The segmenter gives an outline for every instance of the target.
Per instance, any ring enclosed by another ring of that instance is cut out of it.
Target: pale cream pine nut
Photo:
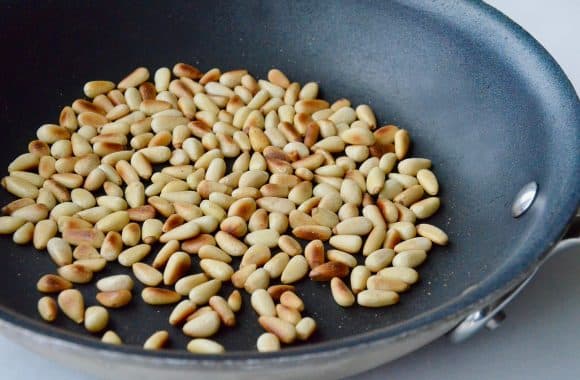
[[[12,216],[0,216],[0,234],[11,234],[18,230],[22,226],[26,223],[26,220],[23,218]]]
[[[398,159],[401,160],[405,157],[409,149],[410,143],[410,139],[409,134],[405,129],[400,129],[395,133],[394,137],[395,153]]]
[[[312,147],[314,149],[323,149],[331,153],[337,153],[341,152],[345,150],[345,144],[343,140],[338,136],[331,135],[324,138],[315,143]]]
[[[144,258],[149,254],[151,250],[151,246],[147,244],[140,244],[133,247],[128,248],[123,251],[118,255],[117,259],[121,265],[126,266],[131,266],[135,263],[140,261]]]
[[[410,222],[397,222],[395,223],[390,223],[389,225],[389,229],[393,229],[397,230],[398,233],[402,240],[407,240],[416,237],[417,232],[414,224]]]
[[[375,251],[368,255],[365,260],[365,266],[373,272],[378,272],[382,269],[389,265],[392,261],[395,253],[392,249],[384,248]]]
[[[396,203],[402,204],[404,206],[408,207],[419,201],[422,197],[424,193],[422,186],[418,185],[414,185],[395,196],[394,201]]]
[[[357,294],[366,289],[367,280],[371,275],[370,270],[365,266],[359,265],[352,269],[350,276],[350,282],[353,294]]]
[[[379,193],[382,189],[384,185],[385,179],[385,173],[378,167],[373,167],[370,171],[367,177],[366,182],[366,187],[369,194],[375,195]]]
[[[27,222],[16,230],[13,234],[13,240],[16,244],[23,245],[30,243],[32,241],[35,227],[33,223]]]
[[[417,249],[413,249],[411,250],[407,250],[399,252],[393,259],[392,266],[395,267],[403,267],[414,268],[420,265],[427,259],[427,255],[425,251]]]
[[[322,208],[315,208],[311,211],[313,220],[317,224],[330,228],[334,227],[339,223],[339,219],[337,215],[333,212],[329,210]],[[302,211],[308,212],[308,210],[304,210]]]
[[[235,290],[228,296],[227,303],[230,308],[234,313],[239,311],[241,308],[242,302],[241,293],[237,290]]]
[[[120,89],[126,89],[130,87],[136,87],[149,79],[149,71],[143,67],[139,67],[129,74],[116,85]]]
[[[281,282],[284,284],[288,284],[296,282],[302,279],[308,272],[309,268],[308,263],[304,257],[299,255],[291,258],[281,275]]]
[[[279,252],[264,264],[264,268],[268,273],[271,278],[276,278],[280,277],[283,271],[287,265],[290,259],[289,255],[284,252]]]
[[[230,307],[228,303],[225,299],[220,296],[212,296],[209,301],[209,305],[217,312],[222,322],[226,326],[231,327],[235,326],[236,322],[236,318],[234,312]]]
[[[174,326],[178,325],[184,322],[187,318],[189,316],[196,310],[196,305],[189,300],[183,300],[175,306],[171,313],[169,317],[169,323]]]
[[[333,232],[340,235],[344,234],[359,235],[365,235],[369,233],[373,228],[373,224],[369,218],[365,217],[353,217],[342,221],[334,227]]]
[[[427,238],[433,242],[439,245],[446,245],[448,242],[448,237],[446,233],[442,230],[434,225],[428,224],[420,224],[415,227],[419,235]]]
[[[72,250],[70,246],[67,242],[60,238],[54,237],[49,240],[47,244],[47,249],[49,254],[51,258],[59,267],[73,263],[72,262]]]
[[[151,305],[162,305],[171,304],[179,302],[181,298],[180,294],[174,291],[166,289],[152,287],[148,287],[143,289],[141,296],[144,302]]]
[[[399,243],[394,247],[394,251],[398,253],[403,251],[414,250],[418,250],[429,251],[432,246],[432,242],[428,239],[424,237],[414,237],[416,238],[409,239]]]
[[[289,221],[290,227],[294,229],[295,228],[308,225],[316,225],[316,224],[310,215],[306,214],[306,213],[299,210],[293,210],[289,215]],[[311,239],[309,240],[313,240],[315,239]]]
[[[270,278],[268,272],[263,268],[258,268],[251,272],[247,277],[245,282],[243,286],[246,291],[251,294],[258,289],[265,289],[269,286]],[[248,266],[242,269],[248,268],[252,268],[252,264]]]
[[[201,259],[212,259],[224,262],[230,264],[233,258],[219,248],[215,246],[211,245],[203,245],[198,252],[198,257]]]
[[[273,230],[280,234],[284,233],[288,228],[288,216],[285,215],[277,212],[273,212],[268,215],[269,221],[269,227]]]
[[[281,237],[277,231],[270,229],[265,229],[263,230],[255,231],[247,234],[245,238],[246,243],[250,245],[254,245],[259,244],[264,245],[270,248],[276,247],[278,244],[278,239]]]
[[[211,310],[196,317],[187,322],[183,327],[183,333],[188,336],[196,338],[204,338],[209,337],[215,334],[219,330],[221,323],[219,316],[215,311]]]
[[[327,251],[327,257],[330,262],[339,262],[344,264],[351,268],[353,268],[357,265],[357,261],[355,257],[351,254],[340,250],[334,249]]]
[[[37,250],[41,250],[46,248],[49,240],[56,235],[58,229],[57,224],[54,220],[42,220],[37,223],[34,230],[33,237],[33,245]],[[17,219],[17,225],[22,220],[22,225],[25,221],[21,219]],[[0,226],[6,226],[6,223],[0,223]],[[0,217],[0,220],[2,220],[6,217]],[[13,229],[16,230],[16,228]]]
[[[192,353],[197,354],[220,354],[225,352],[225,348],[220,344],[212,340],[201,338],[197,338],[191,340],[187,345],[187,350]]]
[[[351,291],[345,283],[338,277],[331,278],[330,286],[332,295],[334,299],[337,304],[343,307],[348,307],[352,306],[355,302],[355,297]]]
[[[96,223],[95,226],[98,229],[104,232],[115,231],[120,232],[130,221],[129,216],[127,211],[116,211],[106,216]]]
[[[211,259],[202,259],[200,262],[200,266],[203,271],[208,275],[213,278],[218,279],[222,281],[227,281],[231,278],[234,273],[233,268],[228,264],[222,261]]]
[[[141,233],[141,237],[144,243],[148,244],[152,244],[159,240],[162,233],[163,224],[160,220],[156,219],[148,219],[143,222],[142,232]]]
[[[33,153],[25,153],[20,155],[15,159],[8,165],[8,170],[10,174],[17,171],[25,171],[37,168],[39,164],[41,156]],[[46,146],[49,146],[43,142],[38,142]],[[60,141],[67,141],[65,140],[57,140]],[[50,149],[46,148],[49,150],[48,153],[50,153]]]
[[[92,193],[84,189],[80,188],[76,188],[71,191],[71,200],[76,204],[83,209],[87,209],[96,206],[96,200]]]
[[[96,285],[97,289],[103,292],[109,291],[126,290],[131,291],[134,285],[133,281],[130,276],[126,275],[113,275],[111,276],[105,277],[97,281]]]
[[[309,274],[310,279],[316,281],[328,281],[335,277],[347,277],[350,269],[348,265],[342,262],[336,261],[329,261],[321,264],[312,269]]]
[[[330,109],[323,109],[312,114],[312,117],[314,121],[323,121],[328,119],[334,112],[334,110]]]
[[[58,293],[64,290],[72,288],[72,283],[69,281],[59,276],[52,274],[46,274],[39,279],[36,286],[38,291],[45,293]]]
[[[203,273],[197,273],[199,274],[194,274],[183,277],[175,283],[175,289],[180,295],[188,296],[192,289],[197,286],[208,281],[208,277]]]
[[[156,332],[149,337],[144,343],[143,348],[147,350],[158,350],[164,347],[168,343],[169,339],[169,334],[166,330],[162,330]]]
[[[329,242],[332,246],[340,250],[350,253],[356,253],[361,249],[362,245],[362,238],[357,235],[335,235],[329,238]]]
[[[29,182],[21,178],[11,176],[7,176],[2,179],[1,184],[7,191],[18,197],[23,198],[31,198],[35,199],[38,195],[38,188]]]
[[[384,277],[380,275],[372,275],[367,280],[367,288],[370,290],[387,290],[394,291],[400,293],[408,290],[409,286],[406,282],[399,280]]]
[[[349,179],[345,179],[342,183],[341,190],[340,188],[340,193],[342,200],[346,203],[352,203],[359,206],[362,202],[362,193],[360,188],[354,180]]]
[[[251,246],[250,246],[243,256],[240,264],[240,268],[251,264],[255,264],[258,266],[264,265],[271,257],[271,253],[269,247],[263,244],[256,244]]]
[[[140,93],[136,88],[132,87],[129,87],[125,92],[125,99],[129,108],[130,111],[135,111],[140,110],[140,105],[143,99]],[[122,106],[123,105],[119,105],[115,107]],[[111,110],[107,111],[110,112]]]
[[[58,305],[65,315],[78,324],[82,323],[84,320],[85,309],[84,304],[84,299],[82,295],[79,290],[73,289],[66,289],[61,292],[58,296]]]
[[[133,273],[138,280],[145,285],[154,287],[158,285],[162,282],[163,278],[163,274],[153,267],[147,264],[138,262],[132,265]]]
[[[310,317],[304,317],[296,326],[296,331],[298,339],[305,341],[309,339],[311,335],[315,332],[317,326],[315,320]]]
[[[201,283],[195,286],[190,290],[189,295],[190,300],[197,305],[203,305],[207,303],[211,297],[217,293],[221,288],[223,282],[218,279],[213,279]]]
[[[109,321],[109,315],[107,309],[101,306],[89,306],[85,311],[84,321],[84,325],[87,330],[92,333],[96,333],[101,331],[105,329]]]
[[[280,350],[280,341],[277,336],[271,333],[267,332],[260,335],[257,340],[256,345],[259,352],[274,352]]]
[[[366,307],[382,307],[391,305],[396,304],[399,300],[399,295],[395,292],[387,290],[365,290],[357,294],[357,301],[359,305]]]
[[[116,290],[116,291],[98,292],[96,296],[97,301],[102,305],[108,308],[119,308],[123,307],[129,303],[132,298],[132,293],[128,290]]]
[[[74,263],[75,264],[85,268],[87,270],[91,272],[97,272],[101,271],[105,268],[106,264],[107,263],[105,259],[101,258],[90,258],[88,259],[83,259],[75,260]]]
[[[36,200],[38,204],[43,204],[49,208],[49,210],[51,210],[57,205],[57,201],[53,194],[48,190],[44,188],[40,189],[39,190],[38,196]],[[22,198],[25,199],[30,199],[28,198]]]
[[[418,219],[424,219],[428,218],[438,211],[440,205],[440,199],[437,197],[430,197],[425,199],[424,199],[415,203],[410,206],[410,210],[415,214]]]
[[[357,105],[356,112],[358,119],[363,121],[366,123],[373,129],[376,127],[376,118],[373,111],[370,106],[363,104],[362,104],[358,106]]]
[[[104,343],[117,345],[121,345],[122,344],[122,340],[121,339],[114,331],[110,330],[109,330],[102,336],[101,341]]]
[[[40,298],[37,305],[37,309],[42,319],[48,322],[53,322],[57,318],[58,314],[58,306],[56,302],[53,298],[48,296],[43,296],[45,297]]]
[[[196,236],[201,232],[198,222],[194,219],[171,230],[165,233],[160,236],[159,241],[163,243],[166,243],[171,240],[186,240],[192,238]]]
[[[429,169],[431,166],[431,160],[423,158],[408,158],[399,162],[397,167],[399,173],[414,176],[416,176],[419,170],[425,169]]]
[[[401,267],[388,267],[381,270],[378,275],[385,278],[395,280],[402,281],[410,285],[416,283],[419,279],[419,275],[417,271],[413,268]]]
[[[251,296],[251,304],[253,308],[259,316],[269,316],[276,317],[276,308],[273,300],[269,293],[264,289],[256,289]]]
[[[359,170],[364,176],[368,176],[368,175],[370,171],[373,167],[378,167],[379,161],[377,157],[371,157],[367,159],[359,166]]]

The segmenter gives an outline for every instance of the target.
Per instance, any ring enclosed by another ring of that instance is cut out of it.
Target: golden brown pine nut
[[[348,307],[352,306],[355,302],[355,297],[345,283],[338,277],[334,277],[331,281],[331,289],[332,295],[334,299],[337,304],[343,307]]]
[[[84,299],[82,295],[78,290],[74,289],[66,289],[61,292],[58,296],[58,305],[65,315],[78,324],[82,323],[84,319],[85,310],[84,303]]]
[[[180,294],[174,291],[166,289],[152,287],[148,287],[143,289],[141,296],[144,302],[151,305],[162,305],[171,304],[179,302],[181,298]]]
[[[37,309],[42,319],[48,322],[53,322],[56,318],[58,314],[58,306],[56,302],[53,298],[48,296],[43,296],[45,297],[40,298],[37,305]]]

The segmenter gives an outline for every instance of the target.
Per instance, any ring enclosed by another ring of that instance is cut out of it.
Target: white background
[[[524,292],[507,308],[508,318],[500,328],[492,332],[485,331],[467,342],[459,345],[453,345],[443,338],[397,361],[357,377],[365,379],[495,379],[580,379],[580,277],[580,251],[565,256],[553,258]],[[521,25],[545,46],[561,65],[578,90],[580,86],[580,35],[580,0],[489,0],[488,2],[506,14]],[[0,379],[38,379],[50,380],[93,379],[85,375],[65,368],[27,351],[16,344],[0,337]]]

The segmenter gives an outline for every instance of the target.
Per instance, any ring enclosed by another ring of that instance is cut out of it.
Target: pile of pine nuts
[[[192,339],[186,348],[193,353],[222,353],[225,347],[210,339],[222,326],[233,327],[243,302],[238,289],[225,297],[218,295],[225,281],[251,294],[251,304],[265,332],[257,338],[257,349],[262,352],[279,350],[283,344],[306,340],[316,331],[316,320],[303,316],[304,305],[293,284],[308,276],[312,281],[329,281],[332,297],[339,306],[385,307],[399,302],[399,295],[420,279],[415,269],[425,261],[432,244],[447,245],[447,234],[434,225],[416,222],[429,218],[440,208],[439,185],[428,158],[406,158],[411,144],[408,132],[393,125],[379,126],[369,105],[352,106],[346,98],[331,103],[318,98],[318,83],[291,83],[282,71],[271,69],[266,80],[256,80],[245,70],[222,72],[215,67],[204,74],[189,64],[179,63],[172,68],[159,68],[150,83],[150,72],[141,66],[117,83],[93,80],[84,85],[85,99],[78,99],[62,109],[58,124],[43,124],[26,152],[11,162],[1,185],[18,198],[1,209],[0,234],[12,234],[15,244],[32,243],[37,250],[46,250],[56,265],[56,274],[46,274],[36,283],[39,291],[47,294],[38,301],[38,312],[45,321],[54,321],[60,311],[93,334],[107,330],[110,308],[119,308],[131,303],[134,278],[146,286],[140,296],[145,303],[153,305],[175,304],[168,321]],[[115,260],[134,274],[114,275],[96,280],[98,305],[86,307],[82,294],[72,286],[91,282],[95,274]],[[153,333],[144,344],[144,349],[160,349],[169,342],[168,330]],[[102,342],[121,344],[121,338],[110,329],[102,335]],[[150,265],[142,262],[159,242],[161,246]],[[202,273],[191,273],[193,255],[197,255]]]

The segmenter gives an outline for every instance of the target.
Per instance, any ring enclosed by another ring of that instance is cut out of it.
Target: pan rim
[[[520,260],[513,263],[508,267],[493,272],[474,289],[414,317],[381,329],[359,334],[336,340],[287,348],[280,352],[263,354],[253,351],[244,351],[226,353],[221,355],[194,355],[185,351],[169,350],[157,352],[146,351],[137,346],[113,346],[104,344],[92,337],[79,335],[41,322],[12,311],[0,304],[0,319],[8,323],[76,349],[89,349],[96,353],[103,352],[122,354],[141,360],[147,360],[148,365],[162,365],[168,363],[189,366],[198,366],[206,369],[230,367],[234,369],[244,369],[243,364],[251,361],[256,366],[269,366],[328,357],[347,350],[351,350],[385,341],[396,341],[419,333],[443,321],[456,318],[503,295],[536,267],[544,256],[557,242],[562,236],[568,224],[572,219],[579,205],[580,191],[580,183],[571,191],[570,198],[561,203],[563,219],[569,221],[560,225],[552,225],[546,228],[546,246],[538,248],[534,251],[519,255]],[[518,37],[520,43],[537,56],[548,68],[564,97],[575,99],[578,104],[578,96],[565,74],[548,52],[530,35],[518,25],[493,7],[482,2],[462,1],[447,11],[452,15],[458,13],[475,13]],[[422,4],[413,2],[410,7],[427,9],[433,5]],[[576,166],[579,171],[580,167],[577,161]],[[575,127],[580,128],[580,122]]]

